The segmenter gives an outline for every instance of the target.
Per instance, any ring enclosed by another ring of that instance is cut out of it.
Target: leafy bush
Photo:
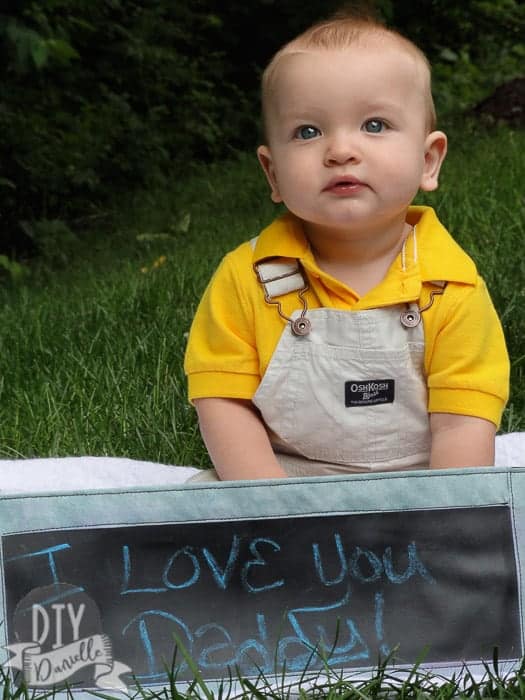
[[[388,19],[416,42],[428,55],[433,66],[435,94],[438,112],[446,117],[460,113],[485,97],[498,85],[524,73],[525,51],[525,5],[518,0],[467,0],[459,4],[454,0],[423,0],[417,4],[417,14],[413,10],[413,6],[405,2],[390,3],[390,9],[387,13]]]
[[[0,130],[3,136],[0,146],[0,208],[4,211],[2,248],[16,248],[21,234],[19,220],[66,218],[88,211],[90,204],[170,173],[174,163],[223,156],[228,137],[242,121],[243,100],[238,90],[224,81],[223,57],[211,46],[220,44],[221,21],[206,9],[204,2],[196,2],[191,10],[180,3],[97,0],[87,3],[76,0],[54,0],[43,3],[22,3],[12,15],[0,17],[0,38],[4,38],[2,80],[0,84]],[[195,44],[202,41],[204,51],[195,50]]]
[[[19,223],[63,219],[70,224],[129,190],[175,177],[186,177],[196,161],[210,161],[232,155],[236,149],[253,149],[258,139],[258,82],[261,69],[279,46],[320,17],[328,15],[340,4],[340,0],[285,0],[256,0],[252,2],[203,0],[186,3],[169,0],[21,0],[6,7],[0,17],[0,252],[37,250]],[[497,84],[523,72],[525,6],[517,0],[423,0],[415,6],[409,1],[375,0],[378,13],[421,45],[434,63],[438,109],[442,115],[460,111],[486,95]]]

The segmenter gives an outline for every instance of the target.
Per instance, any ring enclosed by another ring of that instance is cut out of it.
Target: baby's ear
[[[447,152],[447,137],[442,131],[433,131],[427,137],[425,143],[424,168],[420,184],[420,188],[425,191],[432,191],[438,188],[439,180],[439,173]]]
[[[270,149],[265,145],[260,145],[257,150],[257,156],[271,188],[271,198],[273,202],[278,203],[282,202],[282,198],[280,194]]]

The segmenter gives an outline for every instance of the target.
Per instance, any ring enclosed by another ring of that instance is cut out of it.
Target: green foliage
[[[56,267],[69,261],[73,254],[77,242],[77,238],[66,223],[61,220],[44,220],[26,221],[20,222],[22,228],[26,234],[34,243],[36,249],[45,262]]]
[[[190,174],[196,163],[231,156],[238,149],[252,149],[258,141],[258,80],[263,66],[278,47],[312,22],[333,12],[342,0],[285,0],[256,0],[252,2],[203,0],[187,3],[162,0],[22,0],[9,4],[0,16],[0,253],[27,252],[33,243],[19,223],[59,219],[69,222],[91,215],[118,193]],[[423,0],[415,6],[409,1],[376,0],[371,3],[386,20],[418,42],[433,61],[438,110],[443,115],[460,112],[488,94],[494,86],[523,72],[524,54],[525,5],[517,0]]]
[[[413,5],[403,2],[394,4],[389,18],[393,24],[415,41],[427,54],[433,66],[434,89],[438,111],[443,116],[460,113],[485,97],[497,86],[513,78],[524,74],[525,44],[525,5],[518,0],[468,0],[459,4],[454,0],[422,0],[417,6],[417,12],[413,12]]]
[[[180,3],[94,0],[88,4],[77,0],[55,0],[51,2],[24,2],[9,16],[0,17],[0,39],[4,40],[0,87],[0,179],[0,204],[4,214],[3,247],[16,247],[21,233],[14,235],[20,220],[67,218],[89,211],[89,202],[104,202],[109,194],[167,176],[175,161],[179,163],[225,155],[228,143],[235,144],[235,134],[245,108],[241,92],[225,80],[224,60],[220,52],[221,21],[203,2],[196,2],[191,10]],[[203,51],[195,51],[195,43],[202,44]]]
[[[8,19],[5,26],[5,35],[14,52],[13,68],[20,73],[30,72],[32,68],[41,69],[47,64],[54,62],[65,65],[69,64],[72,59],[80,58],[78,54],[68,42],[60,38],[46,38],[33,29],[26,27],[14,19]]]
[[[4,278],[13,283],[18,283],[25,279],[28,274],[28,268],[13,260],[12,260],[5,255],[0,254],[0,279]]]

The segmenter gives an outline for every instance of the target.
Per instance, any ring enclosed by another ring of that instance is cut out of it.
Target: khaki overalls
[[[266,423],[274,450],[281,465],[290,476],[314,475],[427,468],[429,463],[430,437],[426,382],[424,374],[424,335],[420,309],[415,305],[400,305],[361,311],[345,311],[326,308],[307,310],[302,294],[308,288],[298,261],[278,259],[259,263],[255,267],[267,303],[274,304],[287,322],[261,383],[252,400]],[[297,311],[288,319],[281,311],[278,297],[296,290],[303,304],[303,311]],[[213,471],[198,476],[206,480],[214,478]],[[444,283],[437,282],[437,294],[443,293]]]

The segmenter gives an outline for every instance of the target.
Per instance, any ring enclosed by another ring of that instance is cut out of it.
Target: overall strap
[[[276,306],[278,312],[282,319],[290,324],[291,331],[296,336],[304,336],[309,334],[311,329],[310,321],[306,318],[307,304],[304,294],[310,286],[299,261],[293,258],[270,257],[253,264],[257,278],[263,289],[265,302]],[[299,317],[294,319],[286,315],[283,311],[278,297],[292,292],[297,292],[302,308]],[[254,249],[256,239],[252,239],[251,244]]]
[[[268,300],[272,300],[276,297],[284,295],[293,292],[306,290],[308,285],[301,268],[297,260],[289,259],[277,259],[254,264],[254,268],[258,279],[263,288],[265,296]]]
[[[298,259],[292,258],[272,257],[263,259],[261,262],[254,263],[254,270],[258,280],[263,288],[266,300],[271,301],[275,298],[296,291],[305,291],[308,287],[308,283]],[[254,250],[257,240],[257,236],[249,242]]]

